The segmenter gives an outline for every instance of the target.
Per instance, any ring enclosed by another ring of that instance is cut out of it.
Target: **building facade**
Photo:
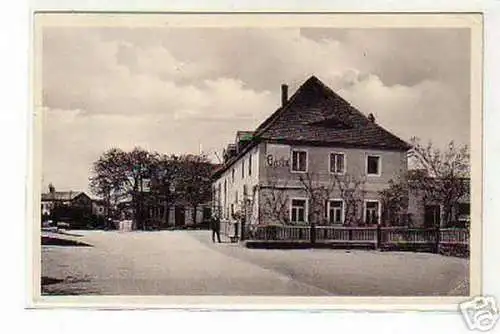
[[[177,200],[166,208],[161,205],[154,205],[145,203],[142,207],[143,220],[147,226],[155,229],[178,228],[198,228],[207,227],[212,214],[212,206],[210,202],[200,204],[195,209],[185,201]],[[118,213],[115,219],[117,223],[121,220],[134,220],[134,209],[132,201],[127,200],[119,203],[114,211]],[[135,220],[132,229],[139,229],[138,223]],[[194,213],[196,211],[196,217]]]
[[[329,224],[370,225],[381,224],[381,200],[378,193],[387,187],[389,180],[396,180],[405,176],[407,171],[407,153],[409,145],[377,124],[372,114],[366,117],[315,77],[311,77],[289,99],[287,85],[282,86],[282,106],[253,131],[238,131],[235,143],[229,144],[224,151],[224,163],[214,174],[212,187],[213,211],[224,221],[245,221],[246,226],[276,224]]]
[[[470,190],[463,196],[460,197],[457,202],[452,205],[450,209],[450,216],[447,222],[445,211],[446,209],[443,204],[436,201],[425,200],[423,193],[414,189],[409,192],[408,213],[412,220],[415,226],[430,228],[438,226],[445,228],[452,227],[466,228],[470,225],[471,215],[471,201]],[[464,179],[463,182],[470,188],[470,179]]]

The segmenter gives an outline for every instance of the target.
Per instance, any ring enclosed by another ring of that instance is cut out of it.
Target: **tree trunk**
[[[311,245],[314,245],[316,242],[316,225],[314,220],[314,216],[311,214],[309,215],[310,233],[310,241]]]
[[[193,211],[192,213],[193,225],[196,225],[197,221],[196,222],[197,211],[197,207],[198,207],[195,203],[193,206],[192,204]]]
[[[168,227],[168,220],[169,214],[168,216],[169,206],[168,201],[165,200],[163,204],[164,204],[163,209],[164,207],[162,220],[163,222],[165,227]]]

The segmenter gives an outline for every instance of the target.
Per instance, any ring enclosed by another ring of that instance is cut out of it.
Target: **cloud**
[[[452,88],[448,85],[439,81],[427,80],[412,86],[396,85],[390,86],[384,85],[377,75],[371,75],[355,79],[355,83],[343,89],[339,90],[339,94],[349,101],[355,106],[366,114],[373,113],[380,124],[405,140],[415,136],[420,137],[425,140],[434,139],[434,143],[441,147],[445,146],[449,141],[454,140],[462,144],[469,144],[470,133],[468,128],[469,120],[469,105],[462,103],[461,99],[457,97]]]

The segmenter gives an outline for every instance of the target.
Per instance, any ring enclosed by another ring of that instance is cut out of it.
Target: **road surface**
[[[91,245],[91,247],[59,246],[42,246],[42,275],[43,279],[42,293],[47,294],[151,295],[231,295],[264,296],[427,296],[468,295],[469,260],[426,253],[315,249],[273,250],[248,249],[239,244],[224,243],[212,244],[209,231],[164,231],[156,232],[72,231],[74,235],[63,237]]]

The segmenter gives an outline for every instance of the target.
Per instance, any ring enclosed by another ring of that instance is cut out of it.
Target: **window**
[[[211,217],[212,216],[211,212],[212,212],[211,208],[208,207],[204,207],[202,213],[203,221],[208,221]]]
[[[291,204],[291,210],[290,214],[292,223],[298,223],[305,222],[306,220],[306,200],[304,199],[292,199]]]
[[[307,151],[293,150],[292,153],[292,171],[297,172],[307,172]]]
[[[342,153],[331,153],[330,156],[330,172],[332,173],[343,174],[345,171],[345,155]]]
[[[459,203],[458,206],[458,214],[461,215],[470,215],[470,203]]]
[[[366,201],[365,204],[365,223],[369,225],[378,225],[379,223],[379,202],[377,201]]]
[[[248,175],[251,176],[252,172],[252,154],[249,155],[248,168]]]
[[[378,156],[374,156],[371,155],[367,156],[367,174],[370,175],[380,175],[380,157]]]
[[[235,203],[238,203],[239,198],[238,197],[238,191],[235,191]]]
[[[227,180],[224,180],[224,202],[225,214],[226,219],[227,217],[228,212],[227,197]]]
[[[231,175],[232,179],[233,184],[234,183],[235,171],[234,167],[232,170],[232,177]]]
[[[469,222],[470,224],[470,203],[460,203],[458,204],[457,217],[457,221],[454,225],[457,227],[462,227],[462,228],[466,227]]]
[[[242,180],[244,177],[245,171],[245,167],[244,160],[242,160],[241,173]]]
[[[246,188],[248,188],[246,184],[244,184],[243,187],[243,196],[246,200],[246,198],[248,194],[248,189]]]
[[[221,195],[222,193],[221,189],[221,185],[219,182],[217,192],[217,204],[220,208],[221,204]]]
[[[331,200],[333,201],[329,201],[328,218],[329,223],[332,224],[342,224],[344,219],[343,218],[343,201],[341,200]]]

